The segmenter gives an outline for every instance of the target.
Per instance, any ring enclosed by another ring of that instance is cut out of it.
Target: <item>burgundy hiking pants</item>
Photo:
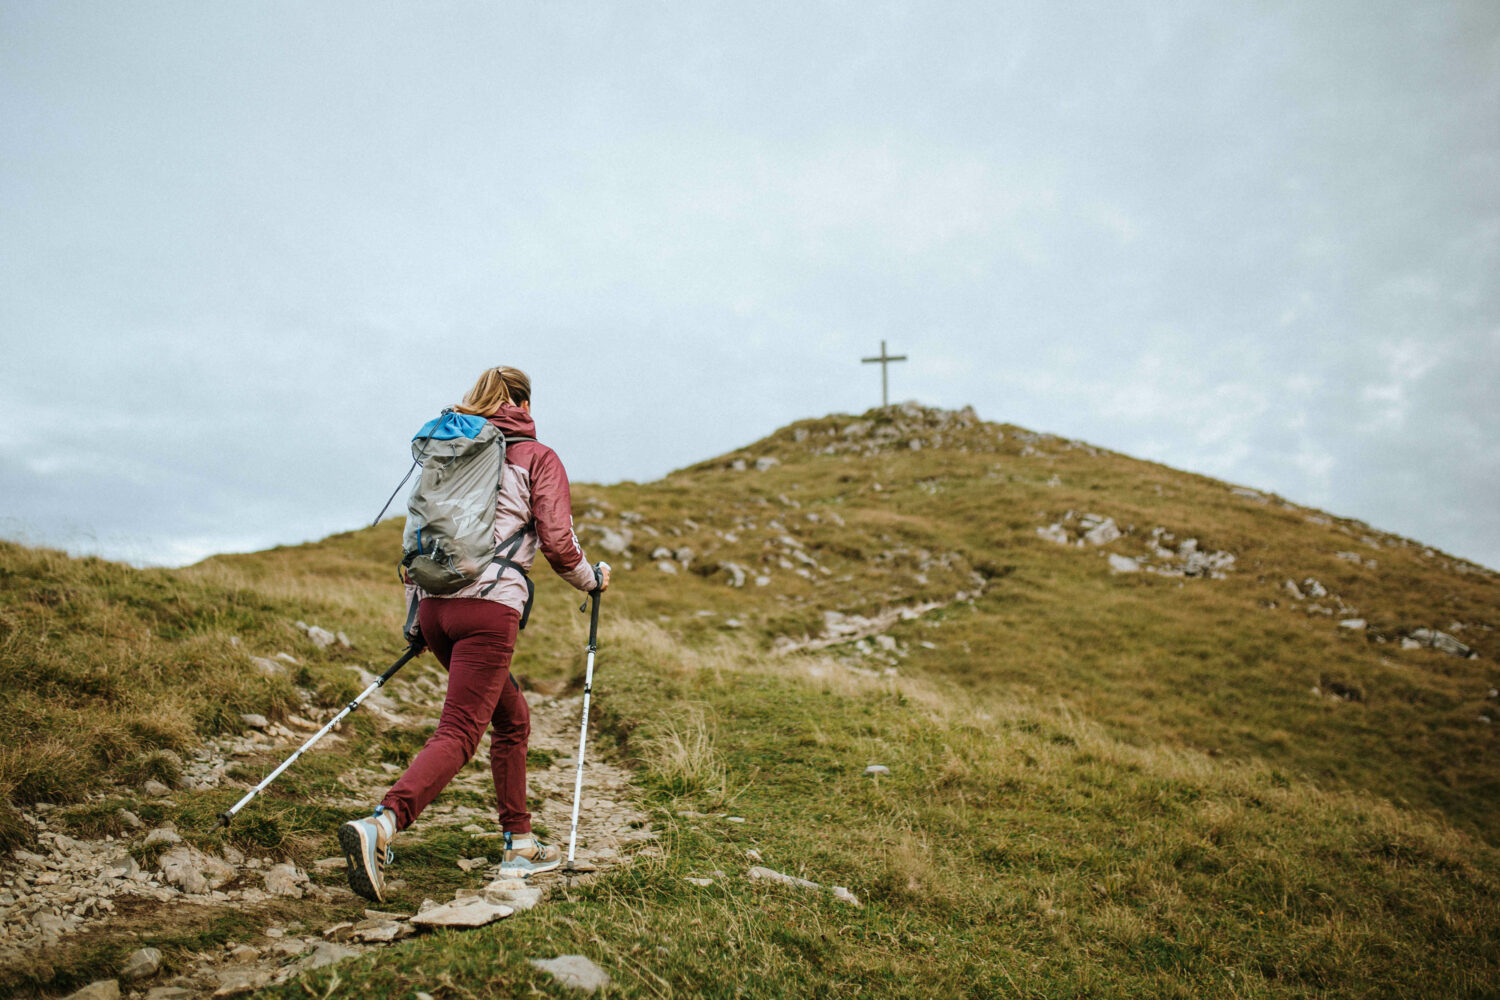
[[[530,722],[528,706],[509,669],[518,631],[519,614],[512,608],[492,601],[468,598],[427,598],[420,602],[418,616],[422,637],[449,674],[446,696],[437,729],[381,803],[395,813],[398,829],[407,828],[471,758],[487,726],[491,726],[491,767],[498,803],[498,817],[502,830],[520,834],[531,831],[530,813],[526,810],[526,761]]]

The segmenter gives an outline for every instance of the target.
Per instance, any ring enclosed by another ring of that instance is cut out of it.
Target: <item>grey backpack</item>
[[[526,575],[523,568],[511,561],[530,524],[496,546],[494,532],[497,496],[501,485],[507,440],[497,427],[483,417],[448,410],[425,424],[411,440],[414,468],[420,464],[421,473],[408,498],[408,511],[403,538],[403,567],[409,579],[428,594],[448,595],[474,582],[496,559]],[[533,439],[513,436],[512,441]]]

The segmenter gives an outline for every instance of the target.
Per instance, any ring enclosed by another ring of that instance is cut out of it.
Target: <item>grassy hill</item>
[[[1500,822],[1495,731],[1500,583],[1493,572],[1412,542],[1262,493],[961,413],[906,406],[800,422],[748,447],[645,484],[574,485],[577,530],[592,558],[610,558],[619,576],[607,598],[596,693],[603,748],[634,763],[664,849],[525,916],[467,935],[425,936],[282,988],[287,997],[334,988],[455,997],[556,989],[524,957],[580,951],[611,967],[619,996],[1493,996],[1500,973]],[[148,775],[172,781],[175,760],[249,710],[282,719],[306,698],[331,707],[353,693],[344,660],[378,668],[398,652],[397,521],[312,544],[215,559],[182,571],[140,571],[6,544],[0,557],[0,842],[24,844],[31,802],[69,803],[80,832],[113,833],[114,806]],[[330,854],[337,813],[316,804],[341,765],[421,741],[364,718],[346,747],[272,794],[257,819],[231,831],[237,843],[303,860]],[[576,675],[585,634],[575,595],[545,572],[514,669],[534,680]],[[109,965],[123,945],[103,933],[86,950],[17,975],[17,988],[54,991]],[[864,906],[742,878],[753,848],[771,869],[854,890]],[[437,841],[407,869],[412,908],[467,845]],[[210,818],[240,793],[220,788],[164,812],[207,845]],[[293,623],[300,618],[346,631],[357,653],[314,649]],[[281,648],[295,653],[296,671],[264,677],[248,659]],[[202,946],[184,932],[162,931],[169,954]],[[256,917],[217,933],[243,935]]]

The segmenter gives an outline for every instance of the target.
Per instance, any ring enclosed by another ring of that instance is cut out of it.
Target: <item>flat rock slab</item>
[[[822,889],[821,885],[815,882],[775,871],[761,866],[752,866],[748,872],[748,877],[752,880],[759,880],[770,881],[806,889]]]
[[[119,1000],[121,994],[119,985],[116,980],[102,980],[93,982],[67,997],[66,1000]]]
[[[469,928],[480,927],[512,915],[514,909],[510,906],[494,903],[476,897],[452,902],[431,908],[413,917],[411,923],[418,926]]]
[[[154,975],[159,971],[162,961],[162,954],[159,949],[148,947],[134,951],[127,959],[124,966],[121,970],[121,977],[128,980],[136,980],[148,978]]]
[[[552,959],[531,959],[529,964],[550,974],[563,985],[590,993],[610,984],[610,977],[605,971],[583,955],[562,955]]]

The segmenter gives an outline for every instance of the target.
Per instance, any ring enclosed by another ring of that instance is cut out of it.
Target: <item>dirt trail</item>
[[[418,933],[409,913],[370,910],[344,886],[341,858],[323,858],[306,871],[279,857],[247,857],[230,846],[200,849],[183,842],[175,828],[142,824],[118,838],[80,839],[65,834],[56,808],[40,806],[26,814],[37,833],[37,849],[0,860],[0,973],[28,969],[45,981],[48,967],[65,967],[83,948],[132,935],[161,935],[175,928],[206,927],[226,911],[250,915],[260,931],[188,956],[188,966],[178,954],[172,970],[119,979],[123,995],[162,1000],[183,997],[239,995]],[[471,762],[414,825],[395,840],[396,864],[387,872],[393,894],[422,896],[422,869],[402,863],[402,853],[456,827],[484,846],[483,858],[459,858],[461,889],[429,893],[423,911],[456,897],[501,904],[519,912],[543,901],[554,886],[589,877],[553,871],[534,876],[525,889],[496,882],[503,849],[496,826],[486,741]],[[655,846],[647,816],[634,805],[630,772],[600,757],[591,737],[586,765],[577,857],[603,871]],[[567,851],[582,698],[531,693],[532,724],[531,751],[552,763],[530,770],[529,794],[540,803],[533,820]],[[157,802],[182,802],[205,787],[250,787],[227,776],[237,756],[291,753],[308,734],[268,723],[262,731],[211,741],[184,770],[184,786]],[[388,723],[434,722],[442,701],[443,674],[431,664],[415,669],[368,708]],[[379,799],[400,769],[387,764],[352,768],[338,777],[349,795],[331,805],[359,813]],[[479,793],[487,807],[468,805],[454,791]],[[311,753],[327,752],[341,742],[335,733]],[[317,725],[294,715],[294,724]]]

